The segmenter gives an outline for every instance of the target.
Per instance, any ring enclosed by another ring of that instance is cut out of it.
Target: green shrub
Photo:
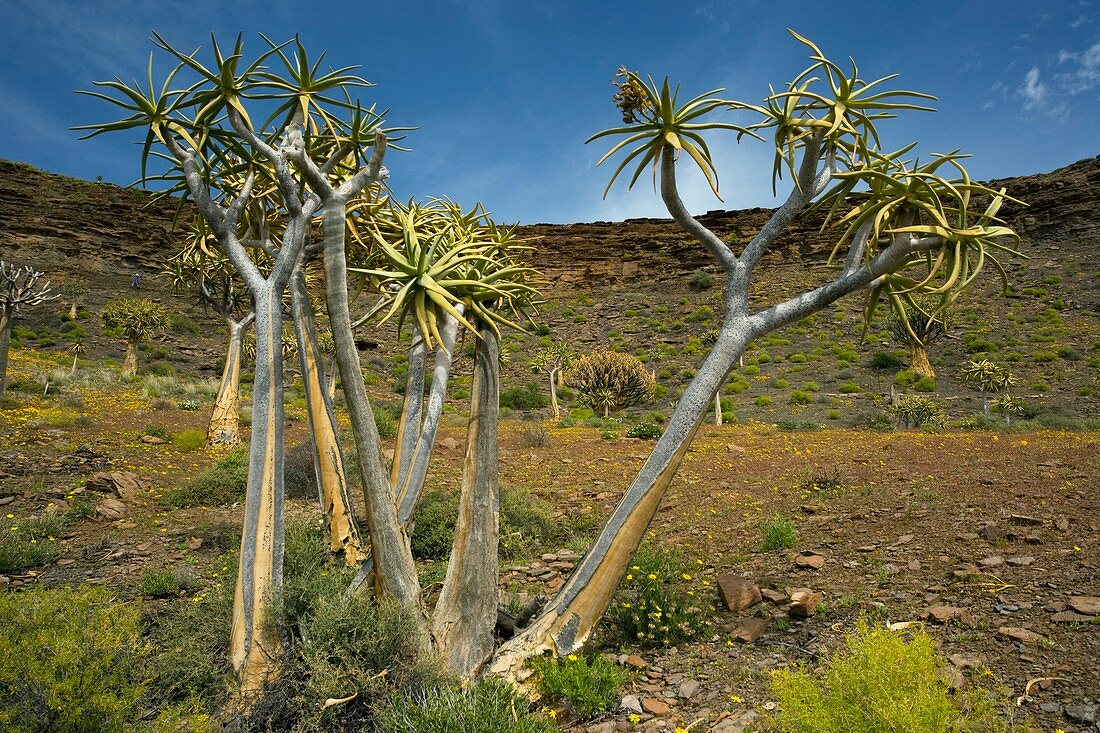
[[[640,422],[632,426],[626,433],[627,437],[639,439],[652,440],[658,439],[662,434],[661,428],[651,422]]]
[[[656,385],[651,373],[638,359],[630,355],[613,352],[601,351],[583,357],[575,362],[568,373],[567,380],[582,396],[586,404],[592,408],[603,412],[605,416],[611,411],[650,399],[654,395]]]
[[[904,731],[908,733],[941,733],[947,731],[1002,731],[1010,729],[1007,723],[999,719],[987,694],[978,687],[953,698],[941,673],[947,664],[935,656],[935,641],[923,632],[917,632],[909,642],[885,628],[871,629],[862,621],[855,632],[847,637],[847,650],[831,657],[817,676],[802,667],[777,671],[772,677],[772,694],[780,705],[773,722],[782,733],[876,733],[880,731]]]
[[[244,496],[247,483],[248,463],[249,459],[247,446],[242,446],[229,451],[208,468],[176,487],[170,489],[161,497],[160,502],[170,508],[182,508],[206,505],[227,505],[239,500]]]
[[[804,405],[812,403],[814,398],[812,394],[799,390],[793,390],[789,399],[790,404],[795,405]]]
[[[904,396],[886,409],[886,416],[907,428],[940,429],[946,426],[947,417],[944,405],[930,398],[913,396]]]
[[[203,430],[195,429],[189,429],[173,434],[170,439],[171,444],[182,451],[197,451],[203,449],[206,444],[206,435]]]
[[[199,404],[196,400],[190,399],[185,399],[177,402],[177,407],[182,411],[187,411],[191,412],[199,410]]]
[[[689,280],[689,286],[692,290],[701,291],[711,288],[713,284],[713,279],[709,272],[702,270],[695,270],[692,274]]]
[[[878,351],[873,354],[870,360],[870,366],[875,369],[886,370],[897,369],[905,364],[905,358],[896,352],[884,351]]]
[[[767,552],[783,549],[788,549],[794,546],[796,538],[794,524],[792,520],[782,514],[777,514],[763,524],[763,537],[761,545],[762,549]]]
[[[671,646],[696,637],[711,626],[708,614],[701,599],[704,592],[695,590],[700,580],[694,577],[695,568],[690,566],[679,556],[669,551],[644,544],[638,551],[608,612],[608,618],[624,643],[645,647]]]
[[[453,535],[458,509],[458,493],[434,489],[423,493],[417,505],[413,530],[411,537],[411,548],[414,556],[419,559],[436,561],[445,560],[452,550]]]
[[[761,407],[765,407],[770,406],[773,402],[773,398],[767,395],[761,395],[755,398],[755,402],[756,406]]]
[[[589,660],[577,655],[568,655],[564,660],[542,657],[531,659],[530,667],[540,676],[536,684],[539,691],[548,701],[565,703],[582,719],[589,719],[601,713],[614,711],[619,701],[620,690],[627,677],[626,673],[604,655],[596,655]]]
[[[0,660],[0,728],[11,733],[62,731],[78,733],[110,733],[129,729],[129,724],[141,716],[145,685],[142,664],[147,649],[141,637],[141,612],[137,605],[112,602],[105,588],[80,588],[49,590],[34,589],[0,596]]]
[[[529,714],[527,701],[506,682],[490,677],[464,691],[452,688],[438,688],[414,695],[395,696],[379,716],[378,729],[392,733],[523,733],[555,733],[559,730],[547,717]]]
[[[545,407],[548,403],[548,398],[544,396],[536,382],[528,382],[525,386],[501,390],[499,398],[500,407],[516,410],[529,410]]]
[[[853,394],[858,393],[863,389],[858,383],[849,381],[850,382],[844,382],[838,385],[838,392],[842,394]]]
[[[147,425],[143,430],[143,435],[147,435],[159,438],[163,440],[171,440],[171,435],[167,429],[158,425]]]

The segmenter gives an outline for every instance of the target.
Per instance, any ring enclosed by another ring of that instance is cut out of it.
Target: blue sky
[[[756,103],[807,65],[805,50],[784,32],[788,26],[813,39],[835,61],[854,56],[865,79],[900,72],[899,86],[937,94],[939,113],[913,113],[881,125],[887,147],[919,140],[921,154],[962,148],[974,154],[969,170],[980,179],[1043,172],[1100,153],[1100,0],[857,2],[690,0],[686,2],[511,0],[369,2],[304,4],[283,1],[7,0],[0,41],[0,156],[80,178],[129,183],[138,177],[138,152],[125,132],[79,142],[72,125],[112,119],[113,108],[72,92],[105,78],[143,76],[153,29],[182,50],[208,43],[211,31],[227,44],[241,30],[252,50],[263,49],[257,31],[281,41],[297,33],[314,55],[325,48],[332,65],[360,64],[360,75],[376,83],[362,98],[390,109],[389,122],[419,127],[407,140],[414,152],[389,156],[390,182],[399,196],[446,195],[467,205],[479,199],[502,221],[571,222],[667,215],[648,182],[627,193],[618,183],[606,200],[600,197],[611,169],[594,165],[606,148],[602,141],[585,146],[585,137],[619,121],[610,80],[619,65],[682,83],[684,95],[725,86],[724,96]],[[770,188],[768,146],[718,134],[712,139],[724,203],[715,200],[700,177],[684,175],[681,188],[691,211],[775,205]]]

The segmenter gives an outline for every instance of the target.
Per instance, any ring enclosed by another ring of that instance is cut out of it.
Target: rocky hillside
[[[960,310],[955,337],[931,357],[945,378],[937,388],[945,397],[971,399],[955,378],[960,364],[979,355],[1007,362],[1021,379],[1021,389],[1047,408],[1080,416],[1096,413],[1093,380],[1100,364],[1100,163],[1098,156],[1049,173],[993,182],[1029,204],[1026,208],[1008,205],[1002,213],[1023,237],[1022,249],[1030,259],[1006,263],[1013,288],[1007,298],[999,298],[992,283],[981,286]],[[572,341],[582,348],[608,347],[635,353],[649,364],[672,396],[688,377],[700,354],[691,340],[718,322],[720,305],[719,278],[712,289],[692,290],[688,280],[696,269],[718,272],[701,249],[670,220],[635,219],[626,221],[523,226],[522,235],[533,239],[532,260],[550,282],[543,317],[553,338]],[[218,365],[219,339],[202,337],[221,326],[184,296],[170,293],[152,277],[173,242],[173,202],[151,203],[147,193],[47,174],[22,164],[0,161],[0,257],[46,271],[54,283],[81,282],[91,288],[83,325],[91,352],[113,356],[119,345],[100,337],[97,311],[108,298],[130,293],[130,274],[144,274],[142,293],[165,301],[201,327],[170,338],[178,345],[163,357],[177,370],[210,372]],[[875,406],[871,398],[862,410],[850,408],[860,401],[840,396],[838,385],[854,383],[867,398],[888,391],[894,372],[881,373],[850,353],[859,337],[858,302],[839,304],[812,327],[794,328],[747,354],[751,374],[739,375],[737,416],[776,420],[792,410],[791,392],[809,384],[821,390],[809,407],[792,405],[814,420],[839,414],[850,421]],[[789,230],[760,268],[755,294],[759,302],[771,301],[813,282],[832,244],[819,215],[811,214]],[[769,215],[768,209],[707,212],[702,222],[734,242],[747,241]],[[26,328],[21,345],[64,349],[58,316],[38,309],[16,323]],[[506,347],[526,359],[537,345],[535,337],[510,337]],[[860,354],[895,348],[879,334]],[[506,379],[519,383],[532,379],[523,362]],[[377,368],[391,368],[384,354]]]

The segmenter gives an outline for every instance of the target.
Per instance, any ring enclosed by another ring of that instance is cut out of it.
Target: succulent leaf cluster
[[[618,352],[600,351],[585,356],[577,360],[568,372],[567,382],[579,392],[587,405],[605,413],[642,402],[652,397],[656,384],[651,372],[634,356]]]

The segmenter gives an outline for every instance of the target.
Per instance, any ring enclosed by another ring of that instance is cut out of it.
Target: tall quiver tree
[[[896,302],[891,300],[893,312],[887,323],[887,329],[893,339],[907,348],[909,356],[909,369],[922,376],[935,378],[935,371],[931,364],[927,350],[928,346],[945,338],[947,334],[947,326],[950,320],[945,307],[931,299],[925,298],[917,299],[908,305],[899,297]]]
[[[166,263],[164,273],[171,281],[175,289],[192,293],[202,305],[222,317],[229,329],[223,369],[207,429],[207,445],[214,447],[229,447],[237,445],[241,442],[238,416],[243,335],[255,318],[250,292],[227,257],[218,249],[216,240],[200,215],[192,224],[183,245],[183,249]]]
[[[91,290],[86,284],[74,281],[70,281],[63,284],[60,289],[60,293],[68,300],[70,305],[68,313],[70,320],[77,320],[78,312],[80,306]]]
[[[339,193],[324,200],[324,217],[341,216],[330,210],[383,176],[382,160],[387,143],[378,116],[351,100],[351,91],[368,83],[345,68],[321,74],[297,39],[278,46],[264,38],[267,49],[246,65],[240,36],[227,54],[212,40],[213,60],[208,68],[197,52],[185,55],[154,33],[154,45],[176,64],[159,87],[153,82],[153,61],[150,57],[148,89],[117,80],[96,83],[112,93],[87,92],[124,110],[128,116],[115,122],[83,126],[90,136],[117,130],[143,129],[142,178],[148,180],[147,163],[154,144],[166,149],[167,168],[159,177],[174,184],[167,190],[191,199],[213,234],[218,247],[247,286],[255,308],[256,356],[249,465],[242,540],[232,622],[230,657],[243,700],[251,700],[277,668],[283,650],[273,611],[281,591],[284,536],[282,355],[279,347],[284,293],[309,234],[310,222],[321,212],[322,200],[298,177],[303,169]],[[245,100],[271,114],[257,127],[245,107]],[[261,250],[270,264],[265,269],[249,254]],[[276,71],[263,66],[272,57],[282,66]],[[181,88],[172,88],[176,78],[191,77]],[[259,222],[276,222],[276,226],[255,226]],[[283,53],[292,44],[294,54]]]
[[[443,588],[434,612],[432,632],[437,648],[452,671],[464,677],[472,676],[492,652],[497,602],[497,566],[499,485],[498,456],[500,326],[518,327],[537,294],[531,282],[534,272],[517,261],[518,254],[527,249],[514,238],[514,229],[495,225],[480,205],[466,212],[450,201],[434,201],[427,205],[391,205],[368,222],[363,240],[373,245],[372,267],[361,270],[386,297],[377,310],[385,310],[384,321],[397,315],[399,326],[407,321],[415,322],[414,348],[437,349],[437,360],[428,407],[415,441],[414,458],[404,480],[399,515],[409,518],[424,477],[419,466],[430,450],[440,410],[439,376],[446,377],[458,323],[477,339],[465,457],[454,544]],[[403,417],[409,433],[418,429],[408,408]]]
[[[673,218],[713,256],[725,275],[724,314],[716,341],[677,404],[660,440],[572,575],[532,624],[497,651],[491,669],[514,678],[523,676],[525,659],[545,651],[567,655],[582,646],[609,604],[715,394],[749,342],[804,317],[857,290],[869,289],[867,318],[882,295],[903,290],[913,294],[937,289],[933,278],[943,275],[949,291],[969,283],[995,250],[1012,251],[997,239],[1016,235],[995,218],[1005,194],[971,182],[957,154],[934,156],[931,162],[917,165],[902,158],[913,146],[892,153],[880,150],[875,123],[901,109],[928,109],[917,103],[930,96],[883,88],[889,78],[868,82],[860,78],[854,61],[848,71],[831,62],[813,43],[791,32],[811,53],[811,66],[759,105],[715,98],[718,89],[680,104],[667,79],[660,85],[623,69],[616,99],[625,124],[592,136],[624,135],[600,162],[626,150],[607,188],[632,164],[631,186],[651,167],[665,204]],[[717,195],[717,174],[703,133],[722,129],[736,131],[739,139],[771,133],[774,145],[773,181],[789,171],[794,185],[785,202],[739,252],[691,216],[680,199],[676,182],[676,164],[687,159],[697,165]],[[756,266],[795,217],[816,202],[825,206],[840,231],[830,264],[839,257],[839,271],[828,276],[820,286],[753,312],[748,295]],[[703,119],[706,114],[725,109],[751,110],[763,119],[747,127]],[[984,210],[971,210],[970,201],[974,193],[988,195],[993,202]],[[928,276],[904,274],[923,265]],[[946,179],[940,169],[958,174]]]
[[[564,372],[569,369],[576,357],[572,347],[566,342],[555,342],[539,350],[536,354],[532,364],[533,370],[546,374],[548,379],[551,399],[551,406],[554,419],[560,419],[560,408],[558,400],[557,389],[562,383]]]
[[[169,313],[165,307],[150,299],[138,298],[121,298],[107,302],[102,315],[104,325],[108,328],[121,330],[126,339],[126,347],[120,370],[122,378],[132,378],[137,372],[139,348],[141,343],[162,332],[167,325]]]
[[[44,273],[36,271],[29,267],[17,267],[10,263],[0,260],[0,396],[7,388],[7,367],[10,344],[12,322],[16,313],[23,309],[32,307],[57,298],[58,294],[51,294],[50,281],[41,279]]]

